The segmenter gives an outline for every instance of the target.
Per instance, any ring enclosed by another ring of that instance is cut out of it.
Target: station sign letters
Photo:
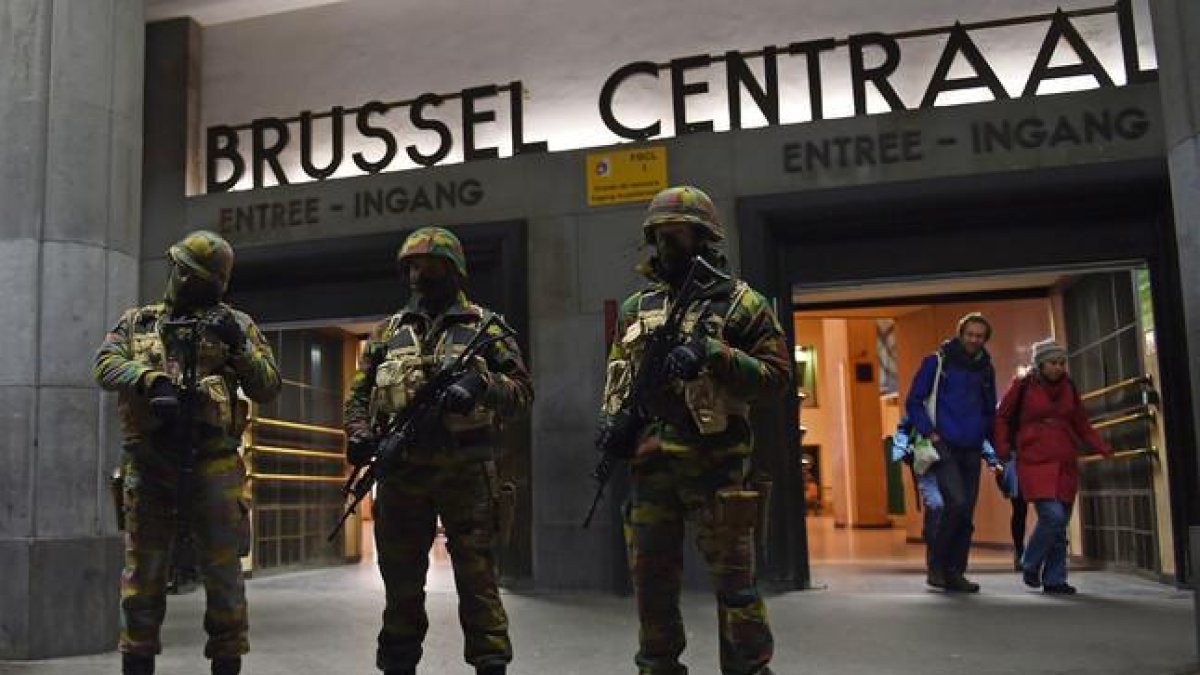
[[[1064,78],[1091,77],[1100,89],[1118,86],[1071,17],[1114,15],[1124,65],[1125,85],[1156,81],[1157,71],[1140,68],[1131,0],[1117,0],[1117,4],[1043,15],[888,34],[877,32],[767,46],[755,51],[681,57],[662,63],[635,61],[615,69],[602,85],[598,98],[599,115],[607,129],[620,138],[639,141],[663,136],[662,119],[640,127],[630,126],[614,104],[622,87],[635,77],[669,78],[674,129],[680,135],[715,131],[713,120],[695,119],[688,111],[689,99],[708,93],[709,83],[697,79],[697,73],[724,64],[730,128],[742,129],[742,97],[747,94],[769,126],[780,125],[780,61],[797,59],[807,75],[808,101],[813,122],[825,118],[823,74],[835,50],[847,62],[855,116],[868,114],[868,92],[875,91],[891,111],[935,107],[944,93],[968,90],[986,91],[994,101],[1037,96],[1043,84]],[[339,106],[318,114],[308,110],[292,118],[265,117],[238,126],[218,125],[207,129],[206,183],[209,194],[232,190],[249,171],[255,188],[265,186],[268,171],[278,185],[298,180],[323,180],[335,174],[349,160],[364,174],[385,172],[402,151],[422,168],[440,164],[449,156],[457,139],[466,162],[500,157],[500,149],[477,144],[477,127],[497,120],[496,105],[508,104],[512,155],[548,152],[548,142],[534,140],[524,127],[524,85],[518,80],[506,84],[477,86],[449,94],[424,93],[417,97],[389,103],[377,100],[349,108]],[[1008,92],[973,37],[985,31],[1020,25],[1038,26],[1046,32],[1021,92]],[[944,34],[947,38],[919,102],[904,102],[890,81],[903,61],[905,40]],[[1052,122],[1043,130],[1034,121],[1005,130],[983,127],[963,141],[979,153],[1006,144],[1040,143],[1100,130],[1084,121],[1082,130]],[[830,156],[886,161],[915,161],[929,140],[903,135],[883,135],[869,143],[860,139],[833,143]],[[405,107],[413,137],[405,145],[386,124],[388,115]],[[287,175],[279,157],[298,143],[301,175]],[[322,167],[313,161],[319,119],[331,154]],[[449,100],[460,100],[458,119],[447,122],[435,114]],[[357,134],[356,142],[370,141],[372,151],[345,153],[347,135]],[[1061,64],[1054,57],[1064,42],[1075,54],[1075,63]],[[1133,119],[1116,111],[1109,123],[1120,134]],[[763,77],[755,76],[748,64],[751,59],[761,60]],[[279,218],[294,220],[289,206]],[[971,74],[951,76],[965,65]],[[298,207],[296,218],[304,218],[305,208]],[[420,150],[437,141],[431,153]],[[250,148],[243,147],[247,130]]]
[[[945,159],[945,153],[966,153],[977,158],[1014,152],[1065,149],[1138,141],[1151,130],[1151,114],[1141,107],[1133,106],[1085,108],[1071,114],[1043,115],[1026,115],[1013,118],[969,120],[962,132],[945,132],[932,135],[925,129],[917,128],[885,131],[876,133],[830,135],[785,143],[782,147],[782,169],[789,174],[814,173],[919,162],[929,159]]]
[[[217,209],[215,228],[223,236],[236,240],[258,237],[283,230],[321,226],[325,220],[358,221],[408,214],[433,214],[444,210],[477,206],[485,200],[486,194],[482,182],[473,178],[358,189],[346,196],[310,196],[287,199],[265,200],[222,206]]]

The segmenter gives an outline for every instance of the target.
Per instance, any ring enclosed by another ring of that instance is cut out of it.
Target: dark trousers
[[[1023,554],[1025,549],[1025,537],[1028,505],[1019,494],[1010,500],[1012,508],[1010,526],[1011,534],[1016,556],[1019,560]]]
[[[944,504],[929,553],[929,570],[941,570],[948,576],[962,575],[966,571],[973,530],[973,516],[979,491],[982,451],[980,447],[949,446],[941,459],[930,468],[937,480]]]

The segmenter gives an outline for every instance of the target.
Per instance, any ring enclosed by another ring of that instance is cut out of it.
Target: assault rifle
[[[177,398],[162,397],[150,400],[151,408],[161,410],[166,418],[171,447],[175,452],[177,474],[176,485],[175,524],[176,530],[171,553],[169,586],[182,593],[184,585],[196,578],[195,544],[191,527],[195,486],[195,470],[198,451],[197,424],[197,407],[201,403],[197,374],[199,343],[208,324],[208,315],[165,320],[162,325],[166,353],[178,359],[181,377]]]
[[[667,385],[666,357],[673,348],[683,343],[686,338],[682,333],[682,324],[689,308],[695,300],[718,284],[730,282],[730,276],[714,267],[699,256],[694,256],[677,296],[672,301],[665,323],[651,333],[639,362],[629,391],[616,413],[609,418],[607,432],[598,435],[597,444],[602,456],[591,475],[597,483],[595,495],[583,523],[584,529],[589,526],[618,459],[633,457],[641,431],[652,418],[646,406],[650,396]]]
[[[402,412],[392,415],[387,425],[379,435],[380,439],[374,458],[367,464],[354,467],[341,490],[351,500],[327,538],[331,543],[350,516],[356,512],[358,506],[380,479],[388,474],[424,437],[429,429],[440,420],[446,390],[469,372],[471,361],[484,349],[494,343],[513,337],[515,333],[497,313],[486,319],[461,353],[443,366],[419,389]],[[498,334],[488,335],[487,330],[494,325],[501,327]]]

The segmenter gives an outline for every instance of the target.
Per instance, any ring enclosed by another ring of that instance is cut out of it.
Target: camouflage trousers
[[[640,675],[685,675],[688,669],[678,661],[687,643],[679,607],[683,559],[684,522],[691,519],[697,526],[696,543],[705,560],[716,589],[721,672],[725,675],[765,674],[774,649],[765,604],[756,586],[753,527],[732,527],[715,521],[716,492],[722,488],[741,488],[746,477],[747,459],[741,454],[690,451],[682,454],[655,453],[636,459],[631,466],[631,492],[625,507],[625,534],[640,623],[639,650],[635,659]]]
[[[163,457],[147,449],[138,454],[126,452],[124,469],[125,561],[121,582],[121,625],[119,651],[150,656],[161,652],[160,629],[166,613],[166,587],[171,570],[172,548],[177,534],[175,471]],[[226,452],[221,455],[197,460],[193,481],[192,532],[196,555],[205,588],[207,601],[204,625],[208,638],[204,655],[209,658],[237,656],[248,652],[248,624],[244,585],[239,553],[248,536],[247,512],[242,497],[245,474],[244,464],[236,452]]]
[[[459,600],[458,615],[465,639],[464,660],[476,667],[509,663],[513,657],[507,617],[500,600],[494,569],[493,545],[497,514],[494,501],[498,487],[492,464],[481,462],[460,462],[436,465],[404,462],[380,484],[374,509],[376,546],[387,598],[382,628],[378,636],[377,667],[382,670],[414,668],[422,656],[422,644],[428,629],[424,590],[430,550],[436,534],[437,520],[440,516],[445,532]]]

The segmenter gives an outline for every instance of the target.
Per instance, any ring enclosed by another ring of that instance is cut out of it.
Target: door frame
[[[1160,359],[1165,363],[1188,363],[1187,335],[1179,311],[1182,294],[1167,166],[1158,159],[852,187],[743,198],[737,201],[741,276],[773,300],[779,313],[790,313],[793,284],[834,284],[947,274],[1108,263],[1145,263],[1151,272]],[[755,414],[756,460],[776,477],[777,492],[771,506],[770,535],[763,566],[764,579],[778,586],[801,588],[811,585],[803,500],[787,494],[797,489],[798,407],[793,393],[781,402],[761,405]],[[1188,524],[1200,522],[1191,385],[1187,368],[1165,368],[1162,375],[1177,583],[1188,580]],[[796,342],[792,322],[782,321],[790,346]]]

